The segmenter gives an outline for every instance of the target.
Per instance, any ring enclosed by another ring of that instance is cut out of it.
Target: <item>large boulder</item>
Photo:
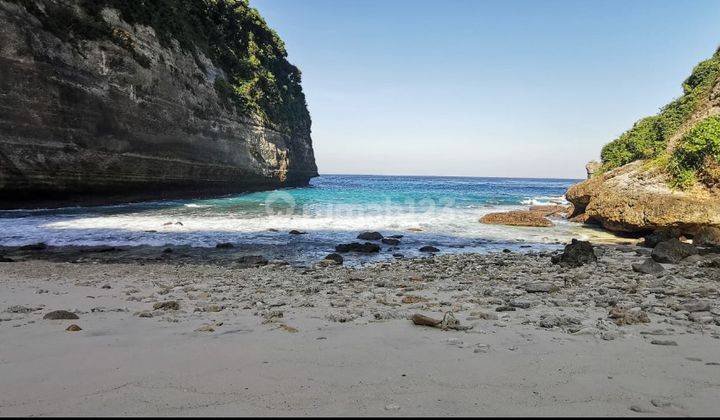
[[[594,249],[590,242],[573,239],[571,243],[565,246],[563,253],[552,257],[552,263],[573,267],[578,267],[589,263],[593,263],[597,261],[597,257],[594,252]]]
[[[530,227],[550,227],[554,226],[553,222],[546,218],[544,213],[541,211],[517,210],[514,211],[490,213],[484,216],[480,219],[480,223],[489,224]]]
[[[596,175],[590,179],[570,187],[565,196],[574,206],[574,213],[571,217],[585,213],[589,219],[598,221],[606,229],[617,232],[641,233],[658,229],[676,227],[683,231],[690,231],[699,226],[720,226],[720,196],[700,187],[685,191],[671,188],[668,175],[662,171],[642,161],[636,161],[608,172]]]
[[[698,254],[697,248],[691,244],[684,243],[677,239],[672,239],[660,243],[654,248],[651,255],[654,260],[660,263],[669,263],[676,264],[689,256]]]

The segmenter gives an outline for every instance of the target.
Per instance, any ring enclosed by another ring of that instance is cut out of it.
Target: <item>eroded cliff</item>
[[[100,202],[205,195],[306,184],[317,173],[310,135],[310,119],[300,85],[300,72],[287,61],[283,44],[246,1],[196,0],[145,2],[127,2],[108,0],[0,0],[0,205],[5,208],[40,202]]]

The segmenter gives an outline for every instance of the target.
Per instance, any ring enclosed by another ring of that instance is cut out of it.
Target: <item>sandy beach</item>
[[[0,264],[0,415],[397,415],[714,415],[720,411],[720,307],[718,303],[719,270],[715,254],[706,252],[677,264],[665,264],[662,274],[634,273],[631,264],[645,261],[651,250],[633,245],[605,245],[594,248],[599,261],[574,268],[551,264],[551,252],[472,254],[437,256],[346,268],[327,264],[298,267],[275,261],[254,268],[248,259],[209,260],[185,248],[185,258],[163,257],[181,251],[144,247],[145,258],[129,263],[116,255],[127,251],[108,249],[51,249],[43,251],[4,251],[11,261]],[[409,321],[414,313],[440,318],[451,311],[463,331],[418,326]],[[48,320],[43,317],[55,310],[69,311],[79,319]],[[80,327],[79,331],[65,331],[71,324]]]

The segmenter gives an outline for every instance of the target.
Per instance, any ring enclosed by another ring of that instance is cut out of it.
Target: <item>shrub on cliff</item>
[[[697,179],[702,180],[705,184],[712,185],[720,183],[717,169],[720,164],[720,116],[716,115],[705,119],[700,122],[681,139],[672,156],[671,171],[678,186],[683,187],[689,186]]]
[[[720,49],[711,58],[698,64],[683,84],[683,95],[661,109],[660,114],[642,119],[629,130],[603,148],[601,155],[604,171],[610,170],[637,160],[657,159],[673,177],[675,185],[682,187],[690,185],[698,178],[707,179],[703,174],[698,173],[709,160],[705,158],[712,155],[712,148],[708,139],[718,135],[711,126],[716,123],[710,122],[686,135],[679,143],[679,150],[670,157],[665,155],[668,148],[668,142],[689,121],[693,114],[707,104],[710,94],[720,75]]]
[[[51,0],[10,0],[23,6],[39,20],[45,29],[67,42],[107,39],[130,51],[139,64],[148,67],[147,59],[135,51],[131,41],[105,22],[101,13],[105,7],[118,10],[122,19],[131,24],[138,24],[152,27],[163,45],[170,48],[176,40],[181,49],[191,54],[202,52],[226,72],[227,80],[215,84],[218,94],[241,112],[255,115],[280,129],[309,131],[310,119],[301,85],[301,72],[288,61],[284,44],[275,31],[269,28],[257,10],[249,6],[248,0],[76,0],[72,2],[58,2]]]

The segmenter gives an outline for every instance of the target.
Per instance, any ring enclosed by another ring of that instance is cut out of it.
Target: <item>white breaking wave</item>
[[[601,234],[564,221],[557,221],[554,228],[520,228],[481,224],[478,219],[489,212],[526,208],[520,205],[476,208],[447,208],[429,212],[367,212],[362,207],[346,214],[291,215],[259,215],[255,217],[219,213],[197,214],[179,211],[175,213],[153,210],[124,214],[91,214],[34,216],[18,218],[0,218],[0,229],[3,233],[0,245],[16,246],[43,241],[50,245],[163,245],[167,244],[201,246],[214,246],[219,242],[229,241],[253,244],[286,244],[289,240],[287,232],[291,230],[305,231],[307,240],[330,242],[352,240],[360,231],[377,230],[387,235],[400,234],[426,241],[439,238],[451,245],[460,245],[481,239],[490,241],[548,243],[567,242],[571,238],[590,238]]]

